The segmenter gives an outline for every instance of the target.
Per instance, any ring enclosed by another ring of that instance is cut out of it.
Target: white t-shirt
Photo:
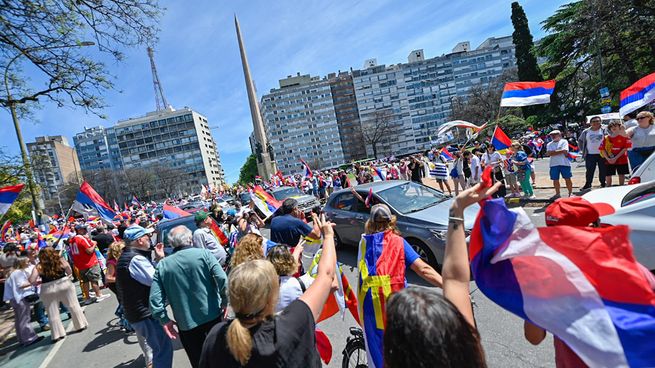
[[[631,140],[633,148],[648,147],[655,146],[655,125],[651,125],[646,129],[638,127],[630,128],[633,133]]]
[[[481,162],[486,165],[490,165],[493,167],[497,167],[502,160],[502,158],[501,154],[496,151],[495,151],[491,154],[490,155],[487,151],[482,155]]]
[[[481,170],[480,160],[477,156],[473,154],[471,157],[470,165],[471,175],[471,179],[474,183],[480,180]]]
[[[600,154],[599,147],[604,136],[602,128],[595,131],[591,130],[591,129],[587,131],[586,136],[586,148],[588,154]]]
[[[276,313],[281,311],[292,302],[300,297],[303,293],[300,282],[297,278],[290,276],[281,276],[279,279],[279,292],[278,303],[276,307]],[[313,281],[313,278],[307,274],[300,277],[307,291]]]
[[[552,141],[547,144],[547,152],[554,151],[559,151],[564,150],[568,152],[569,151],[568,146],[568,141],[564,139],[560,139],[559,141]],[[550,167],[559,166],[571,166],[570,162],[568,159],[566,154],[560,154],[562,155],[550,156]]]

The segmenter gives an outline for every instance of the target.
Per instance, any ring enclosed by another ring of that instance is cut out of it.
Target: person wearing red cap
[[[560,198],[546,208],[545,214],[546,226],[600,227],[600,216],[607,214],[609,209],[599,204],[594,204],[581,197],[573,197],[569,198]],[[555,358],[556,367],[561,368],[588,367],[571,348],[556,336],[554,336]],[[546,331],[543,329],[527,321],[524,321],[524,334],[526,339],[535,346],[539,344],[546,338]],[[638,263],[637,264],[641,269],[644,276],[648,281],[655,291],[655,279],[648,269]]]

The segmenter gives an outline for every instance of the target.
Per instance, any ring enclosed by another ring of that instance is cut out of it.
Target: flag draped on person
[[[88,182],[84,181],[80,187],[72,206],[72,209],[81,214],[87,219],[93,215],[99,216],[104,222],[111,223],[116,214],[115,212],[95,190],[91,186]]]
[[[511,146],[511,140],[502,129],[497,125],[492,136],[491,143],[498,151],[502,150],[507,149]]]
[[[629,240],[628,226],[618,226],[606,228],[579,228],[567,226],[558,226],[536,229],[522,208],[508,210],[502,198],[483,201],[471,236],[470,251],[471,268],[477,285],[486,296],[502,307],[522,318],[551,332],[562,340],[590,367],[655,367],[655,354],[650,337],[655,336],[655,294],[637,264]]]
[[[313,174],[311,169],[307,163],[302,159],[300,159],[301,162],[304,167],[305,171],[304,176],[307,177],[313,177]]]
[[[25,184],[18,184],[16,185],[0,188],[0,216],[4,215],[9,209],[19,195]]]
[[[652,73],[642,78],[629,87],[624,90],[620,93],[620,106],[619,115],[624,116],[646,105],[655,99],[655,73]]]
[[[176,218],[190,215],[190,213],[181,209],[177,207],[166,204],[164,204],[162,209],[163,215],[165,219],[174,219]]]
[[[404,239],[392,232],[388,231],[373,234],[363,235],[359,245],[358,264],[359,272],[357,290],[360,324],[363,328],[369,367],[374,368],[383,368],[383,337],[386,324],[386,303],[391,294],[400,290],[406,286],[405,279],[405,264]]]
[[[550,98],[554,90],[556,84],[555,80],[547,80],[549,81],[537,82],[510,82],[505,84],[501,100],[500,107],[519,107],[550,103]]]

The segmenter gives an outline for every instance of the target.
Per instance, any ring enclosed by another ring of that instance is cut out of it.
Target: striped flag
[[[313,174],[311,169],[307,163],[302,159],[300,159],[301,162],[304,167],[305,171],[304,176],[307,177],[313,177]]]
[[[7,234],[12,224],[11,220],[7,220],[2,226],[0,229],[0,239],[4,242],[8,241],[7,240]]]
[[[0,188],[0,216],[5,214],[9,209],[14,202],[18,197],[24,186],[24,184],[20,184],[16,185]]]
[[[655,73],[652,73],[642,78],[629,87],[624,90],[620,93],[620,108],[619,115],[624,116],[646,105],[655,99]]]
[[[365,204],[367,208],[371,206],[372,201],[373,197],[373,193],[372,188],[369,188],[369,191],[367,196],[365,200]]]
[[[554,79],[542,82],[514,82],[506,83],[503,91],[500,107],[520,107],[533,105],[550,103],[550,98],[554,90],[556,83]]]
[[[224,246],[228,244],[228,238],[225,234],[220,228],[220,227],[212,217],[212,223],[211,221],[210,229],[215,237],[219,240],[220,244]]]

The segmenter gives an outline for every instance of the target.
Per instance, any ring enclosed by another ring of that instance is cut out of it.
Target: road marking
[[[55,345],[50,351],[42,363],[39,367],[40,368],[47,368],[50,363],[56,354],[63,344],[66,339],[61,339],[63,340],[58,341]],[[66,331],[67,336],[72,329],[73,327],[72,317],[71,315],[71,320],[67,327],[65,331]],[[83,306],[85,307],[82,307],[82,312],[84,312],[87,306]]]

